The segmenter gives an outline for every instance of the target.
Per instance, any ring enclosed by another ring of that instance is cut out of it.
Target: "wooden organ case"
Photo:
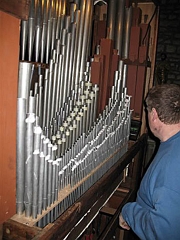
[[[118,226],[118,216],[124,203],[134,199],[140,179],[142,175],[143,161],[147,144],[147,134],[142,134],[145,130],[145,122],[142,127],[141,136],[135,141],[129,142],[132,119],[142,121],[144,117],[142,111],[142,103],[144,94],[152,84],[153,75],[149,69],[150,63],[153,70],[154,58],[152,52],[155,48],[156,34],[153,27],[153,39],[149,31],[150,26],[144,22],[142,30],[140,26],[141,6],[133,5],[128,1],[119,1],[117,11],[114,3],[107,1],[93,1],[89,0],[73,1],[54,0],[40,1],[23,1],[18,3],[18,8],[13,8],[16,4],[13,0],[11,6],[5,0],[0,3],[1,10],[17,16],[21,19],[19,65],[17,99],[16,152],[16,214],[3,223],[3,239],[77,239],[81,237],[84,231],[98,214],[110,214],[106,212],[112,211],[110,221],[97,237],[97,239],[111,239]],[[119,196],[119,205],[116,210],[108,208],[108,202],[115,193]],[[133,30],[139,28],[139,41],[133,44]],[[138,68],[143,74],[144,78],[139,80],[138,75]],[[145,16],[147,8],[142,3],[142,8]],[[150,49],[151,63],[147,61]],[[151,2],[151,8],[156,12],[154,6]],[[119,29],[115,31],[118,23]],[[137,88],[141,89],[140,95]],[[131,109],[136,109],[135,114]],[[156,18],[154,25],[158,22]],[[146,40],[147,35],[150,40]]]

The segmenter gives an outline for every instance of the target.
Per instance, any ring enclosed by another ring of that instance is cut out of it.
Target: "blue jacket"
[[[128,203],[123,207],[122,211],[122,215],[124,219],[141,240],[180,240],[180,132],[179,132],[173,136],[165,142],[161,142],[157,153],[153,161],[147,171],[141,183],[140,187],[138,191],[136,202]]]

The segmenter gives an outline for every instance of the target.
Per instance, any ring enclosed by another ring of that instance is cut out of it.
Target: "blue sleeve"
[[[180,195],[176,192],[172,190],[165,187],[155,189],[153,196],[153,207],[144,208],[137,202],[128,203],[123,207],[122,211],[122,215],[124,219],[135,233],[137,234],[137,236],[143,240],[156,240],[154,239],[162,240],[167,239],[180,240],[180,210],[179,212]]]

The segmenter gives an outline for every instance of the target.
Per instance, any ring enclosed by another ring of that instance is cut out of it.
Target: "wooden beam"
[[[29,11],[30,4],[31,0],[10,0],[12,1],[6,0],[0,0],[0,10],[5,12],[18,18],[22,20],[26,20],[28,19]]]

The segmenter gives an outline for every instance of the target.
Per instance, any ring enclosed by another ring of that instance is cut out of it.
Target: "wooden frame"
[[[70,239],[74,240],[81,234],[86,227],[94,218],[98,213],[102,207],[117,188],[122,181],[123,177],[123,171],[126,167],[129,164],[133,161],[135,156],[138,155],[137,160],[133,164],[132,180],[129,186],[129,190],[125,196],[124,200],[121,203],[117,211],[114,215],[111,221],[106,230],[99,239],[111,239],[105,237],[110,235],[118,225],[118,217],[121,209],[125,202],[134,197],[137,190],[137,185],[141,176],[145,149],[147,144],[147,135],[143,134],[136,143],[132,145],[128,151],[124,155],[107,173],[82,196],[68,209],[53,223],[48,225],[43,229],[36,227],[37,226],[30,227],[25,224],[20,223],[10,219],[3,224],[3,239],[11,239],[15,240],[30,239],[36,240],[51,239],[64,239],[68,235],[66,239],[70,240]],[[82,219],[83,217],[83,221],[79,221]]]

